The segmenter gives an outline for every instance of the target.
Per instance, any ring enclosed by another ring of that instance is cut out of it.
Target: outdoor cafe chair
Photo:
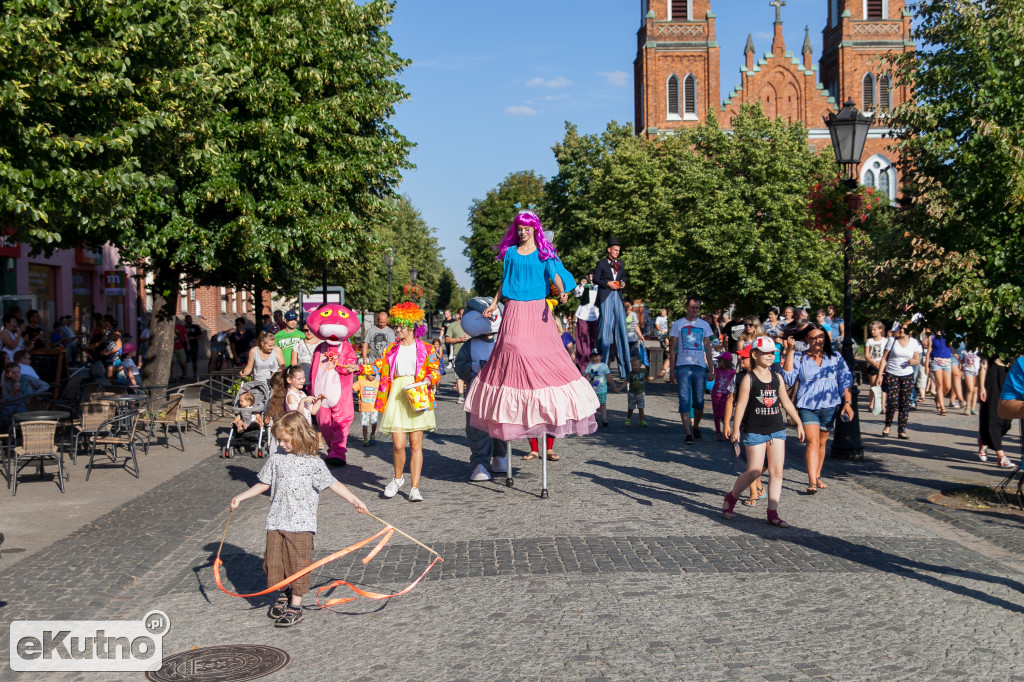
[[[114,413],[114,404],[107,402],[92,401],[81,404],[80,409],[80,415],[77,422],[73,428],[73,439],[71,453],[73,463],[77,465],[77,455],[84,439],[87,443],[92,435],[96,434],[99,429]]]
[[[168,427],[172,426],[176,427],[182,452],[185,450],[183,440],[183,425],[181,419],[180,405],[183,397],[181,393],[173,393],[166,400],[155,404],[150,412],[148,428],[148,437],[146,445],[147,451],[156,435],[156,426],[162,426],[166,446],[169,447]]]
[[[195,420],[202,435],[206,437],[205,426],[205,418],[201,393],[206,386],[207,381],[186,385],[175,391],[183,396],[182,397],[179,409],[183,418],[186,431],[193,419],[193,413],[195,416]]]
[[[128,458],[125,462],[125,467],[138,479],[140,474],[138,465],[136,445],[137,437],[137,428],[140,412],[133,410],[120,415],[112,417],[103,422],[89,438],[90,446],[90,453],[86,481],[88,481],[92,471],[97,448],[101,446],[104,452],[111,451],[112,462],[117,463],[117,448],[124,448],[129,452],[134,471],[127,468]]]
[[[39,463],[41,472],[43,461],[51,459],[57,463],[57,478],[60,491],[64,494],[64,482],[63,475],[64,465],[62,452],[55,442],[55,435],[59,422],[46,420],[48,421],[29,421],[21,422],[17,427],[21,433],[21,445],[14,447],[12,456],[13,468],[11,473],[12,483],[12,496],[16,495],[18,480],[18,474],[21,468],[34,461]]]

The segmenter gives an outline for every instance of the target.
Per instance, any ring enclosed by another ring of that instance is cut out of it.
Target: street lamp
[[[418,269],[414,266],[409,269],[409,275],[411,283],[415,285],[417,280],[418,274]]]
[[[393,306],[393,299],[392,295],[393,281],[393,268],[395,261],[394,253],[392,249],[389,248],[385,253],[384,258],[384,262],[388,270],[389,283],[388,292],[388,305],[389,311]]]
[[[850,191],[844,199],[854,216],[862,206],[862,196],[852,191],[857,188],[856,169],[860,163],[867,137],[874,118],[873,113],[863,114],[857,110],[852,99],[848,99],[838,114],[830,113],[824,120],[830,134],[837,163],[843,167],[846,176],[844,180]],[[852,215],[844,227],[844,309],[845,329],[842,346],[842,357],[852,372],[854,365],[852,330],[852,226],[853,220]],[[848,423],[840,419],[837,423],[832,452],[834,457],[844,458],[863,457],[863,451],[860,431],[858,405],[858,388],[855,383],[851,388],[853,417]]]

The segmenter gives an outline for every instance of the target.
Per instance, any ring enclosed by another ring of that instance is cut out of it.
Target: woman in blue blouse
[[[500,300],[507,299],[499,333],[490,357],[467,393],[464,408],[470,415],[470,424],[503,441],[549,436],[560,437],[571,434],[585,435],[596,431],[595,413],[599,405],[595,393],[564,348],[552,313],[545,300],[553,284],[561,303],[567,300],[566,291],[576,287],[575,280],[559,261],[554,247],[544,234],[539,218],[531,211],[519,211],[496,250],[503,265],[502,280],[490,306],[482,314],[492,319]]]
[[[851,390],[853,379],[851,371],[841,356],[833,351],[830,337],[821,324],[815,322],[806,327],[800,334],[809,347],[805,352],[795,353],[796,337],[786,338],[786,354],[783,369],[784,381],[791,386],[799,380],[796,404],[806,435],[805,461],[808,474],[807,495],[828,487],[820,478],[826,451],[827,440],[840,405],[843,418],[847,420],[853,417]]]

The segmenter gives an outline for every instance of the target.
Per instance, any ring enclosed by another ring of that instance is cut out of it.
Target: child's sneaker
[[[646,420],[641,420],[640,422],[640,426],[642,427],[646,427],[648,424]]]
[[[624,422],[625,427],[626,426],[630,426],[631,424],[631,418],[626,418]]]
[[[418,488],[414,487],[410,491],[409,498],[408,498],[410,502],[419,502],[423,501],[423,497],[422,497]]]
[[[684,445],[685,444],[689,445],[694,443],[694,440],[693,435],[688,433],[685,437],[684,441]]]
[[[364,439],[362,443],[363,447],[367,447],[371,444],[370,443],[369,439]]]
[[[375,437],[371,437],[368,442],[370,446],[375,446],[377,443],[377,441]]]

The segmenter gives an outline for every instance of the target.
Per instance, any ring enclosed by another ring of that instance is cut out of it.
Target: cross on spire
[[[776,12],[776,16],[775,23],[780,24],[782,23],[781,16],[781,8],[787,4],[786,0],[772,0],[768,5],[775,7]]]

